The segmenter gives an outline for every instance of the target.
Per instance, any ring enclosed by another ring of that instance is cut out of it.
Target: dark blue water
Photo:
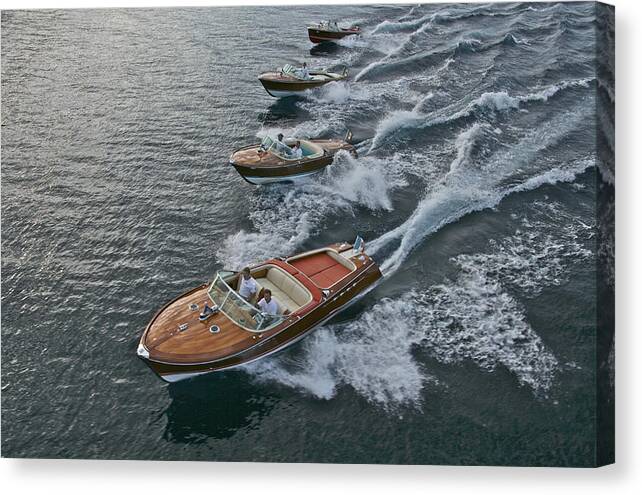
[[[596,367],[612,378],[612,339],[599,340],[597,283],[612,281],[612,235],[598,228],[602,213],[611,219],[613,194],[613,67],[608,60],[613,21],[593,3],[525,3],[181,9],[2,11],[2,455],[20,457],[44,457],[379,463],[593,465],[596,455]],[[352,238],[359,233],[382,268],[386,280],[365,298],[288,351],[242,369],[169,385],[162,382],[134,355],[139,336],[156,310],[174,296],[209,279],[217,270]],[[361,158],[342,156],[322,175],[298,185],[250,186],[226,162],[232,150],[268,134],[337,138],[353,130]],[[301,99],[275,100],[267,95],[255,78],[262,71],[303,60],[312,66],[349,65],[351,77]],[[330,17],[361,25],[365,36],[328,46],[313,46],[307,39],[304,24]]]

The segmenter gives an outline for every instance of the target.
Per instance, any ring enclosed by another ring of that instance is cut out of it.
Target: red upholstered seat
[[[327,288],[332,286],[334,282],[332,279],[326,276],[322,273],[318,273],[320,274],[313,275],[311,278],[312,280],[318,287],[323,288]]]
[[[290,261],[290,264],[296,267],[296,268],[310,277],[334,265],[338,264],[334,259],[325,253],[321,252],[295,260]]]
[[[308,278],[300,274],[298,269],[283,261],[278,259],[271,259],[269,263],[279,267],[291,274],[309,290],[315,303],[317,303],[321,300],[322,296],[321,292],[318,287],[318,285],[316,285]]]
[[[319,287],[324,288],[329,288],[346,275],[350,273],[350,270],[342,265],[326,253],[322,252],[288,262],[306,275]]]
[[[330,267],[329,267],[322,271],[320,273],[329,278],[335,281],[339,280],[345,276],[350,273],[350,270],[343,266],[338,263]]]

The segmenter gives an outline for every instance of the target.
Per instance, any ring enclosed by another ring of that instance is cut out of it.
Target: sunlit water
[[[614,146],[609,116],[596,122],[596,100],[613,101],[611,79],[595,76],[596,19],[593,3],[537,4],[181,9],[2,12],[2,448],[4,456],[412,463],[589,464],[594,453],[596,305],[596,191],[612,180],[611,164],[596,167],[600,146]],[[135,355],[138,338],[152,314],[170,298],[210,278],[216,270],[353,238],[358,232],[385,272],[385,281],[357,304],[285,352],[242,369],[171,385],[162,383]],[[322,175],[298,185],[250,186],[226,162],[232,150],[267,134],[338,138],[352,129],[361,157],[340,156]],[[277,101],[268,96],[255,78],[264,69],[305,60],[312,66],[349,65],[349,82],[329,85],[305,99]],[[312,47],[304,23],[329,17],[361,25],[366,35],[336,45]]]

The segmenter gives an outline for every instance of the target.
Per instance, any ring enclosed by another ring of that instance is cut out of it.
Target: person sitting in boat
[[[283,140],[284,136],[281,132],[277,136],[277,141],[275,147],[278,153],[287,158],[292,158],[292,149]]]
[[[237,293],[242,297],[248,302],[255,298],[258,292],[258,285],[251,275],[249,267],[245,267],[242,271],[239,280]]]
[[[301,147],[301,143],[298,139],[295,144],[291,149],[292,156],[297,159],[301,159],[303,156],[303,151]]]
[[[263,292],[263,298],[258,301],[257,305],[260,310],[264,313],[268,315],[273,316],[278,314],[278,305],[276,301],[272,297],[271,290],[266,288]]]
[[[304,62],[301,68],[296,70],[296,76],[303,80],[307,80],[311,78],[310,77],[306,62]]]

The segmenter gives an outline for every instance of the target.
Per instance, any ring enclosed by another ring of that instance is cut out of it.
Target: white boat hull
[[[289,91],[283,90],[265,89],[272,97],[279,98],[295,96],[305,96],[306,92],[311,90],[309,89],[298,91]]]
[[[319,173],[324,169],[320,169],[315,171],[294,175],[274,177],[262,177],[242,176],[245,180],[255,185],[261,185],[273,183],[291,183],[300,181],[304,180],[309,177]]]

